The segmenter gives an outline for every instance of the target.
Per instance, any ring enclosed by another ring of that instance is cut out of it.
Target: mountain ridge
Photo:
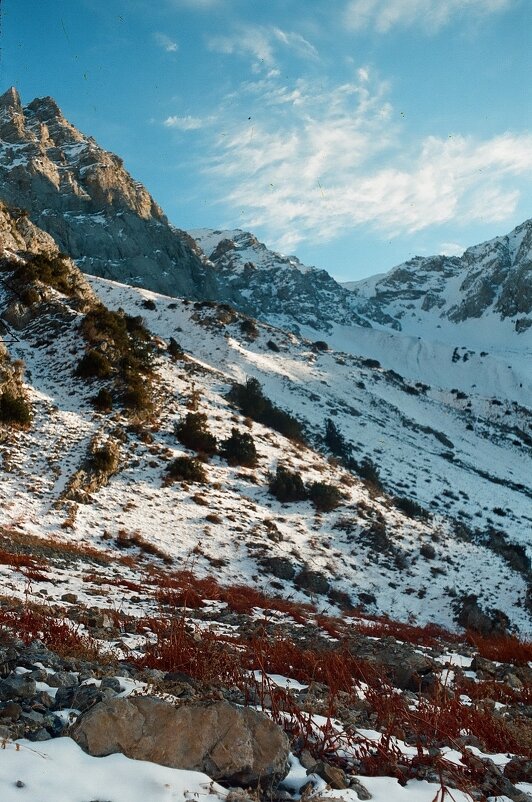
[[[35,223],[49,232],[84,271],[168,294],[229,303],[247,314],[296,330],[301,326],[327,334],[332,325],[372,327],[427,337],[459,335],[469,333],[470,323],[489,319],[491,332],[495,321],[505,333],[521,349],[529,339],[532,317],[531,267],[532,263],[532,224],[528,220],[509,234],[466,249],[462,257],[416,257],[381,276],[342,286],[324,269],[304,266],[296,257],[279,254],[267,248],[253,234],[239,230],[200,229],[187,233],[172,226],[149,193],[124,170],[121,158],[101,149],[93,139],[82,134],[65,119],[53,98],[36,99],[24,107],[16,90],[11,88],[0,99],[0,174],[3,198],[9,204],[25,208]]]

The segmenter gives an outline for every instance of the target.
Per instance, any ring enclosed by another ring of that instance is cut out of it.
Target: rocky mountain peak
[[[30,111],[42,121],[48,121],[52,119],[64,119],[61,111],[55,100],[49,96],[41,98],[35,98],[27,107],[28,111]]]
[[[20,97],[17,90],[13,86],[0,96],[0,138],[6,142],[19,142],[25,135],[24,119]]]
[[[12,86],[5,92],[0,96],[0,110],[8,108],[13,108],[21,110],[21,101],[20,96],[16,88]]]
[[[188,237],[170,225],[161,209],[145,188],[131,177],[120,158],[100,147],[92,137],[86,136],[66,119],[52,97],[37,98],[24,107],[16,90],[12,88],[3,95],[0,107],[0,196],[8,205],[24,209],[35,224],[53,236],[61,250],[70,255],[87,272],[150,287],[169,294],[186,294],[192,297],[215,296],[210,273]]]

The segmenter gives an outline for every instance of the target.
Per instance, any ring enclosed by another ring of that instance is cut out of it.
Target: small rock
[[[506,765],[504,768],[504,774],[512,783],[521,782],[532,783],[532,760],[519,757],[513,757]]]
[[[117,677],[104,677],[101,682],[100,689],[110,689],[118,693],[120,693],[123,689],[122,685]]]
[[[523,683],[516,675],[512,673],[508,673],[505,677],[505,681],[512,689],[519,690],[523,689]]]
[[[344,771],[340,768],[325,762],[320,761],[316,764],[315,771],[333,790],[343,790],[349,787]]]
[[[372,795],[364,785],[356,778],[351,778],[350,787],[356,792],[359,799],[364,801],[372,799]]]
[[[17,699],[30,699],[36,692],[36,685],[35,681],[23,675],[12,675],[4,680],[0,680],[0,701],[9,701]]]
[[[317,765],[317,761],[316,760],[307,749],[303,749],[299,757],[300,764],[307,770],[307,773],[314,773]]]
[[[8,702],[5,704],[0,706],[0,720],[6,720],[17,721],[23,711],[20,705],[14,702]]]
[[[33,742],[41,742],[46,741],[51,739],[50,733],[44,728],[39,728],[38,730],[31,732],[27,732],[25,737],[29,740]]]
[[[72,604],[73,604],[77,603],[78,599],[77,595],[73,593],[65,593],[60,597],[62,602],[63,601]]]
[[[79,685],[78,677],[75,673],[59,671],[48,676],[47,680],[47,684],[51,687],[59,688],[64,687],[75,687]]]

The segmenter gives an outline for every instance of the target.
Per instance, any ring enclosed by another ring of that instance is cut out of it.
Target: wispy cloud
[[[388,237],[409,233],[447,222],[502,221],[514,212],[519,196],[519,180],[532,173],[532,134],[504,134],[482,140],[464,136],[424,138],[416,143],[402,135],[401,125],[387,99],[387,84],[373,80],[365,68],[354,82],[334,86],[326,85],[317,90],[314,81],[300,79],[290,87],[275,76],[244,84],[218,112],[219,135],[208,171],[218,197],[242,213],[241,223],[252,228],[262,228],[281,250],[290,250],[301,241],[326,241],[362,224],[385,232]],[[252,111],[251,120],[245,124],[234,122],[249,119],[243,110]]]
[[[347,27],[355,31],[374,28],[378,32],[385,33],[396,27],[420,27],[429,32],[434,32],[451,22],[455,18],[473,15],[479,17],[507,10],[515,4],[515,0],[349,0],[345,8],[344,21]]]
[[[288,32],[284,31],[279,28],[272,28],[272,33],[276,40],[301,56],[306,58],[317,59],[318,57],[318,51],[311,43],[300,34],[296,32]]]
[[[196,117],[189,115],[181,116],[173,115],[165,119],[163,124],[167,127],[183,131],[187,131],[198,130],[207,126],[213,119],[212,117],[204,118]]]
[[[178,44],[168,36],[166,34],[159,32],[155,32],[153,37],[158,46],[165,50],[167,52],[177,52],[179,48]]]
[[[295,54],[303,58],[314,60],[318,58],[318,51],[310,42],[297,32],[283,30],[278,27],[240,24],[232,32],[218,36],[208,38],[208,47],[212,50],[227,54],[236,54],[250,56],[259,64],[272,69],[276,63],[276,51],[280,48],[287,48]]]

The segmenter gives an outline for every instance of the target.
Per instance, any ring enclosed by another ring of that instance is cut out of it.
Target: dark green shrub
[[[32,417],[31,407],[23,395],[16,395],[10,391],[6,390],[0,396],[0,422],[5,423],[19,425],[24,427],[30,425]]]
[[[91,470],[99,472],[106,473],[113,471],[117,465],[117,453],[110,443],[105,443],[103,446],[93,451],[90,456],[89,461],[89,466]]]
[[[350,468],[354,469],[358,475],[379,489],[382,489],[382,484],[378,470],[374,463],[369,458],[365,457],[359,464],[353,460],[350,461]]]
[[[185,456],[181,456],[172,461],[168,466],[166,470],[170,479],[184,482],[199,483],[207,483],[207,476],[204,467],[198,460]]]
[[[13,282],[17,287],[22,288],[35,281],[39,281],[53,288],[66,295],[71,295],[74,291],[70,278],[70,271],[66,256],[59,254],[52,256],[48,256],[40,254],[35,256],[28,262],[19,266],[15,271],[13,275]]]
[[[75,375],[82,378],[103,378],[108,377],[111,373],[111,366],[107,357],[98,351],[90,348],[79,361],[75,371]]]
[[[202,413],[189,412],[184,419],[177,424],[175,428],[175,432],[178,439],[185,446],[196,451],[210,456],[217,452],[217,443],[216,439],[209,430],[207,424],[207,418],[206,414]]]
[[[122,394],[122,402],[124,407],[129,410],[137,412],[149,411],[153,407],[149,385],[138,376],[132,376],[126,382],[125,388]]]
[[[175,360],[182,358],[184,353],[182,348],[174,338],[170,337],[168,348],[168,352],[172,359]]]
[[[151,299],[145,299],[142,304],[144,308],[153,311],[157,309],[155,302]]]
[[[149,369],[149,350],[147,346],[150,340],[150,334],[144,324],[142,317],[128,315],[107,309],[103,304],[100,304],[86,314],[81,325],[81,331],[84,337],[91,343],[99,342],[103,340],[110,342],[121,356],[132,355],[137,358],[139,367],[144,370]]]
[[[257,459],[257,454],[253,438],[249,433],[241,432],[236,428],[232,428],[231,436],[221,443],[220,452],[230,465],[239,465],[247,467],[252,467],[256,465]]]
[[[91,309],[85,316],[81,324],[81,329],[82,333],[89,342],[98,342],[102,340],[106,340],[110,341],[120,350],[126,351],[128,347],[129,343],[127,335],[127,329],[124,315],[108,309],[102,304],[98,304],[95,308]]]
[[[39,302],[41,300],[41,296],[39,292],[34,288],[28,288],[23,290],[19,293],[19,297],[24,305],[29,306]]]
[[[145,341],[149,341],[151,336],[149,331],[146,327],[143,318],[140,316],[133,316],[125,314],[124,316],[124,320],[127,332],[136,340]]]
[[[81,333],[89,343],[107,343],[107,348],[104,355],[95,349],[89,350],[79,363],[76,372],[79,376],[104,378],[113,372],[115,376],[116,393],[126,409],[137,413],[150,411],[153,407],[150,384],[144,377],[150,375],[152,367],[151,335],[145,326],[142,317],[127,315],[122,312],[108,310],[103,304],[98,304],[85,315],[80,327]]]
[[[297,420],[288,413],[275,406],[263,393],[262,387],[256,378],[247,379],[246,385],[235,384],[228,395],[228,399],[234,403],[244,415],[277,431],[288,438],[302,442],[305,442],[302,426]]]
[[[243,334],[251,339],[256,339],[259,334],[259,331],[253,320],[247,318],[240,321],[240,329]]]
[[[308,497],[308,493],[303,481],[300,473],[291,471],[283,466],[278,466],[275,475],[270,478],[269,487],[269,492],[278,500],[282,502],[294,502],[306,500]]]
[[[106,412],[111,411],[113,407],[113,398],[111,393],[106,389],[102,387],[96,395],[91,398],[91,403],[97,411]]]
[[[309,496],[316,509],[323,512],[327,512],[332,510],[339,506],[343,499],[343,494],[337,487],[331,484],[319,482],[313,482],[309,488]]]
[[[352,447],[346,441],[343,436],[334,423],[329,417],[326,421],[324,440],[325,444],[332,454],[343,460],[347,460],[352,449]]]
[[[413,500],[406,497],[393,497],[393,501],[396,507],[409,517],[414,518],[427,519],[430,517],[430,513],[419,504]]]

